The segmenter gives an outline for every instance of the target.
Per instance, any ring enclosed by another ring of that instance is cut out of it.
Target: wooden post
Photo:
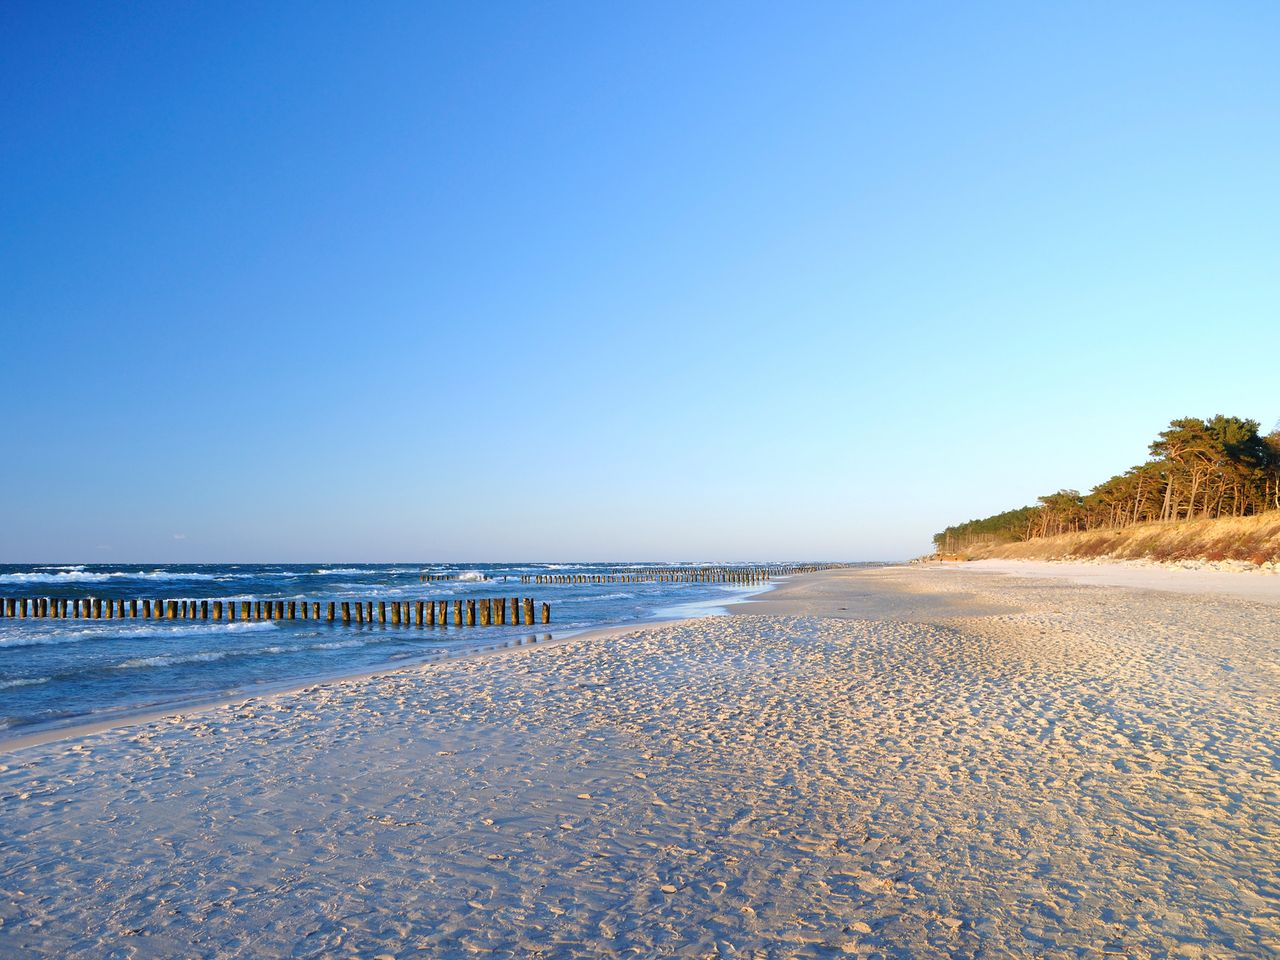
[[[534,624],[534,602],[531,597],[523,599],[523,622],[526,626]]]
[[[506,621],[506,597],[500,597],[493,600],[495,623],[498,625],[505,625]]]
[[[321,611],[321,605],[319,601],[314,601],[312,607],[312,619],[319,620],[321,616],[320,609]]]
[[[243,621],[247,621],[252,619],[252,608],[251,601],[240,601],[240,619]]]
[[[385,601],[378,601],[378,622],[381,624],[385,624],[387,620],[386,609],[386,605]]]
[[[343,625],[351,623],[351,618],[350,601],[341,601],[342,621]],[[332,604],[331,606],[331,613],[332,611]]]
[[[206,620],[209,618],[209,600],[200,600],[200,620]]]
[[[476,626],[476,601],[473,599],[468,599],[466,603],[466,626]]]
[[[335,619],[335,602],[333,601],[328,602],[327,615],[328,622],[332,623]]]
[[[176,600],[168,600],[165,605],[166,619],[171,620],[177,619],[178,609],[178,605]]]
[[[463,622],[463,614],[462,610],[463,604],[461,599],[453,601],[453,622],[455,626],[462,626]]]
[[[393,625],[400,625],[401,621],[401,610],[399,602],[392,602],[392,621]]]
[[[550,607],[549,603],[543,602],[541,605],[541,624],[550,624]]]
[[[359,601],[355,603],[356,615],[356,622],[359,624],[363,624],[365,619],[364,614],[364,603]]]
[[[223,603],[220,599],[213,602],[213,619],[220,622],[223,618]]]
[[[296,615],[296,610],[297,602],[292,600],[287,603],[287,620],[294,620]]]
[[[424,601],[418,600],[415,604],[415,620],[416,626],[420,628],[423,626],[424,618]]]
[[[427,600],[426,604],[427,626],[436,626],[436,601],[432,600]]]
[[[489,599],[481,599],[479,602],[479,617],[481,626],[487,626],[491,625],[491,604]]]

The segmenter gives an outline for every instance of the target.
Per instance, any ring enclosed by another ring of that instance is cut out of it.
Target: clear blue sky
[[[1086,488],[1143,459],[1148,441],[1172,417],[1223,412],[1271,422],[1280,416],[1280,6],[1258,3],[94,4],[8,2],[0,10],[0,423],[0,561],[351,560],[573,558],[901,558],[922,552],[941,525],[1029,502],[1062,486]]]

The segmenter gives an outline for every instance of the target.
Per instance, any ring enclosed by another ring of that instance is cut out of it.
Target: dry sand
[[[1105,587],[938,567],[845,571],[802,578],[730,618],[713,618],[350,680],[0,754],[0,957],[80,957],[829,956],[942,957],[1265,956],[1280,953],[1280,608],[1247,600]]]

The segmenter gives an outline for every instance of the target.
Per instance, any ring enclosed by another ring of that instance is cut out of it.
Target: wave
[[[464,582],[482,582],[490,579],[483,572],[475,570],[468,570],[458,573],[456,580]]]
[[[233,650],[201,651],[183,654],[164,654],[135,658],[113,665],[111,669],[135,669],[153,667],[164,667],[190,663],[215,662],[229,657],[242,658],[265,655],[275,655],[320,650],[338,649],[366,645],[366,640],[350,639],[352,640],[327,642],[315,644],[291,644]]]
[[[630,599],[634,598],[634,594],[628,593],[611,593],[613,594],[594,595],[572,598],[561,598],[554,601],[559,604],[572,603],[585,603],[616,599]]]
[[[316,650],[323,650],[342,649],[367,645],[367,641],[358,639],[310,644],[277,645],[251,650],[242,651],[242,655],[271,654],[276,654],[300,652]]]
[[[19,678],[6,681],[0,681],[0,690],[32,685],[42,684],[47,682],[52,678],[48,677],[39,677],[35,678]]]
[[[111,669],[130,669],[168,666],[185,663],[200,662],[210,662],[222,659],[231,655],[233,651],[204,651],[188,654],[180,654],[158,655],[132,659],[113,665]]]
[[[194,624],[182,626],[161,626],[159,622],[135,621],[123,621],[119,627],[101,626],[71,630],[60,629],[53,633],[0,638],[0,649],[65,644],[96,640],[141,639],[163,639],[194,636],[278,630],[276,622],[266,620],[223,623]]]
[[[88,571],[81,569],[53,573],[49,572],[11,573],[0,574],[0,583],[42,583],[55,584],[108,582],[121,579],[144,580],[188,580],[211,581],[220,579],[210,574],[188,572],[152,571],[146,572],[118,571],[100,572]]]
[[[312,571],[313,575],[377,575],[380,571],[363,568],[334,567],[336,568],[320,568]]]

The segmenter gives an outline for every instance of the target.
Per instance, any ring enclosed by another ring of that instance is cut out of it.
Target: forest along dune
[[[551,957],[648,956],[1262,956],[1280,952],[1280,702],[1280,608],[1248,601],[1015,578],[954,567],[843,571],[798,578],[736,616],[704,619],[335,683],[0,755],[0,955],[79,957],[468,956],[484,952]]]

